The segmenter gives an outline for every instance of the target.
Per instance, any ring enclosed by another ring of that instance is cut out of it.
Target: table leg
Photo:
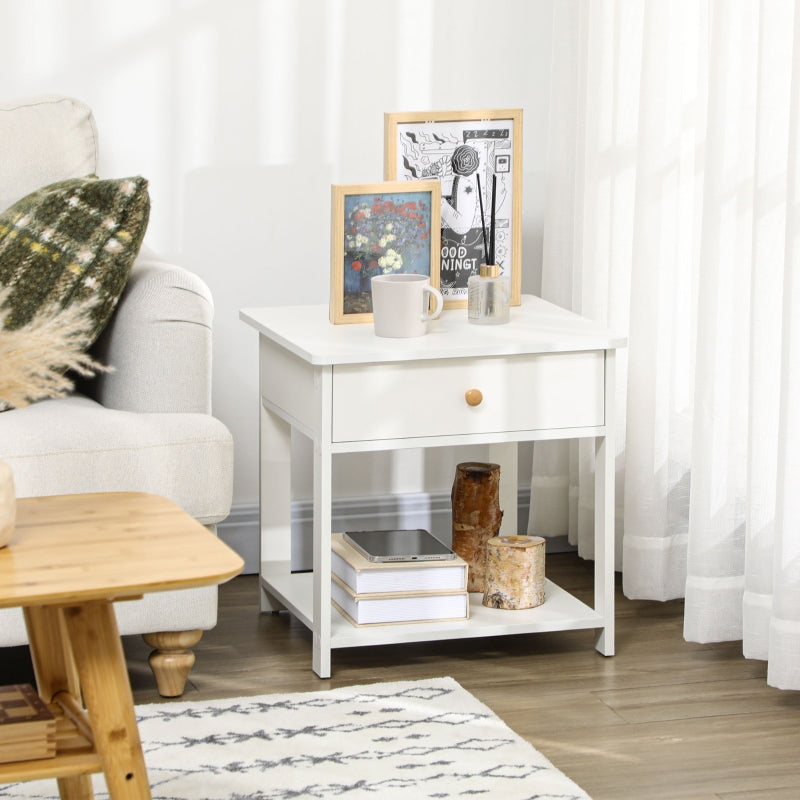
[[[605,436],[597,437],[595,445],[595,566],[594,583],[595,609],[604,617],[604,627],[597,632],[595,648],[603,655],[613,656],[615,652],[615,594],[615,443],[614,408],[615,362],[613,350],[607,350],[605,359]]]
[[[260,505],[260,522],[259,571],[261,575],[265,562],[281,563],[286,574],[290,573],[291,551],[291,427],[262,403],[260,413]],[[261,612],[281,611],[284,605],[265,588],[262,579],[261,588]]]
[[[64,609],[64,618],[72,645],[82,689],[95,739],[95,746],[100,757],[111,800],[150,800],[151,796],[127,671],[113,607],[110,601],[98,601]]]
[[[94,800],[94,793],[90,775],[80,775],[58,778],[57,781],[61,800]]]
[[[48,703],[52,703],[57,693],[66,692],[76,699],[80,698],[78,674],[67,634],[62,609],[53,607],[26,607],[24,613],[38,693]],[[94,796],[90,775],[77,775],[57,779],[61,800],[93,800]]]
[[[333,406],[332,368],[315,371],[315,384],[319,386],[318,403],[315,412],[318,416],[318,433],[313,442],[313,601],[312,605],[313,631],[312,669],[321,678],[331,678],[332,622],[331,587],[332,474],[333,465],[332,440],[332,417],[330,410]]]
[[[80,697],[78,675],[64,622],[62,609],[53,607],[25,607],[24,613],[38,692],[46,703],[52,703],[56,694],[66,691],[76,698]]]
[[[331,678],[331,586],[330,579],[331,569],[332,479],[332,456],[329,445],[315,443],[313,517],[314,554],[313,558],[314,582],[313,615],[314,622],[313,637],[312,668],[320,678]]]

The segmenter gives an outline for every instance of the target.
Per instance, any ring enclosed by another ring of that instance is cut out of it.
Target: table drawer
[[[604,353],[600,351],[563,353],[335,366],[333,372],[332,438],[334,442],[490,433],[512,431],[599,426],[604,425]],[[469,405],[465,394],[474,388],[480,392],[481,400],[477,405]]]

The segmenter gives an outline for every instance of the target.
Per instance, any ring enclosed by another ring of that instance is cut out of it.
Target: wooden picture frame
[[[331,280],[330,319],[334,324],[372,322],[372,313],[370,280],[373,275],[411,273],[428,275],[432,286],[439,288],[439,276],[441,183],[437,180],[336,185],[331,186]]]
[[[495,260],[501,267],[501,274],[511,275],[511,305],[519,305],[521,301],[522,165],[522,109],[501,110],[394,112],[384,114],[384,177],[388,180],[413,180],[436,178],[442,182],[440,288],[445,300],[445,308],[464,308],[467,303],[467,278],[478,272],[480,264],[485,262],[476,177],[480,175],[481,195],[488,236],[493,176],[497,178]],[[464,214],[465,203],[469,214]]]

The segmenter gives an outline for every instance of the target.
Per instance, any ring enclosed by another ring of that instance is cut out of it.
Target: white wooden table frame
[[[533,296],[524,296],[506,326],[469,325],[464,309],[445,311],[426,336],[413,339],[376,338],[372,325],[330,325],[327,305],[242,309],[240,318],[259,332],[260,442],[260,496],[262,612],[286,608],[313,631],[312,669],[321,677],[331,677],[331,649],[355,646],[578,629],[596,629],[596,649],[606,656],[614,653],[614,412],[615,349],[625,345],[624,337]],[[504,511],[502,534],[516,533],[517,444],[522,441],[594,437],[596,453],[594,607],[590,607],[548,580],[545,604],[534,609],[513,611],[484,608],[479,594],[470,595],[470,620],[364,627],[355,627],[330,606],[332,461],[335,454],[488,443],[490,460],[501,465],[501,507]],[[291,573],[291,432],[301,432],[313,442],[313,572]],[[466,404],[465,391],[479,388],[484,398],[478,406]]]

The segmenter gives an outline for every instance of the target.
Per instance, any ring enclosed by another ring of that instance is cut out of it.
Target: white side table
[[[371,324],[331,325],[325,305],[243,309],[239,317],[260,333],[260,497],[262,611],[286,608],[313,631],[313,669],[321,678],[331,675],[331,649],[340,647],[589,628],[597,629],[596,648],[605,655],[614,654],[614,350],[625,345],[625,338],[536,297],[524,295],[521,306],[511,308],[511,323],[499,326],[469,325],[465,310],[446,310],[425,336],[412,339],[376,338]],[[334,454],[489,443],[490,460],[501,465],[501,507],[504,511],[503,533],[516,533],[517,442],[593,436],[597,455],[595,502],[595,585],[593,609],[548,580],[545,604],[534,609],[509,611],[483,608],[480,595],[471,595],[470,620],[357,628],[332,609],[330,596],[332,471]],[[293,574],[290,569],[291,430],[300,431],[313,441],[313,572]],[[483,400],[475,406],[466,403],[465,392],[478,388]]]

